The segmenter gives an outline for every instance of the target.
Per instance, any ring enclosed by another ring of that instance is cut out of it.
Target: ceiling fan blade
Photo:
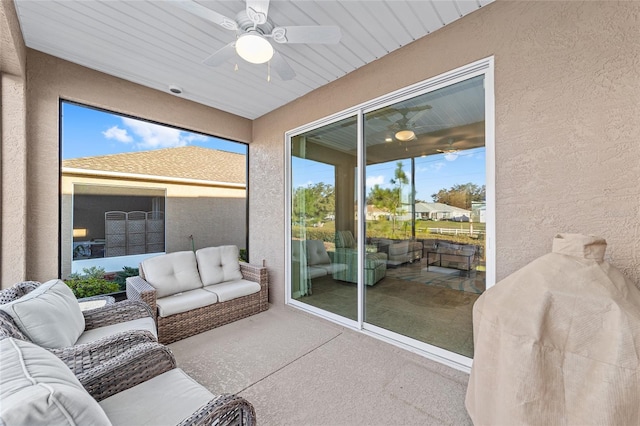
[[[271,67],[278,74],[281,79],[285,81],[293,79],[296,75],[294,71],[284,57],[277,51],[275,51],[270,63]]]
[[[308,43],[331,44],[335,44],[339,42],[341,37],[341,31],[339,27],[335,26],[291,26],[287,27],[275,27],[271,33],[272,39],[278,43]]]
[[[246,11],[251,21],[258,25],[264,24],[267,20],[269,6],[270,0],[246,0]]]
[[[238,29],[237,24],[234,20],[216,12],[191,0],[169,0],[175,5],[201,18],[219,25],[226,29],[233,30]]]
[[[215,52],[208,57],[202,63],[209,66],[218,66],[222,64],[228,60],[236,55],[235,45],[235,41],[228,44]]]

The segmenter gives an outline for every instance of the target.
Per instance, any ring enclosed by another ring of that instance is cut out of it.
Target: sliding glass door
[[[357,130],[355,116],[345,119],[293,137],[291,141],[291,264],[291,298],[328,312],[354,321],[358,319],[357,308],[358,255],[355,237],[357,203],[355,199],[357,144]]]
[[[365,114],[364,131],[366,170],[366,238],[370,250],[386,257],[386,269],[383,281],[366,283],[365,322],[419,341],[471,358],[473,354],[471,306],[486,287],[483,254],[485,250],[485,219],[479,215],[486,204],[484,76],[480,75],[458,83],[373,110]]]
[[[290,229],[288,302],[332,319],[438,355],[449,354],[458,361],[473,358],[472,305],[495,278],[492,240],[494,232],[492,60],[487,60],[358,107],[341,117],[291,132],[288,139],[289,173]]]

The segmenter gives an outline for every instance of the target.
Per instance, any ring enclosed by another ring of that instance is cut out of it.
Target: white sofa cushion
[[[243,278],[240,270],[239,261],[239,250],[237,246],[231,245],[226,246],[210,247],[197,250],[196,255],[198,267],[203,285],[206,286],[228,281],[239,280]]]
[[[97,402],[89,395],[69,368],[58,358],[48,351],[32,343],[11,338],[0,340],[0,352],[2,359],[0,366],[0,397],[2,409],[0,411],[0,423],[10,425],[110,425],[109,420]]]
[[[320,277],[325,276],[328,274],[327,270],[321,267],[308,266],[307,269],[308,278],[313,279]]]
[[[198,271],[195,255],[192,251],[181,251],[168,254],[157,256],[144,260],[140,265],[143,277],[148,283],[156,289],[158,298],[167,296],[203,287]]]
[[[332,263],[330,264],[317,265],[313,268],[321,269],[324,270],[327,274],[332,275],[330,274],[341,272],[346,270],[348,266],[346,264],[336,263]]]
[[[52,280],[44,283],[29,293],[14,301],[4,305],[0,305],[0,308],[9,314],[23,333],[36,344],[48,348],[61,348],[74,345],[79,337],[83,333],[85,326],[85,321],[78,302],[69,287],[62,280]]]
[[[407,241],[399,241],[401,242],[397,242],[390,244],[388,254],[390,259],[394,258],[398,256],[406,256],[409,250],[409,242]]]
[[[175,425],[192,415],[196,410],[213,399],[214,395],[187,375],[181,369],[177,368],[164,373],[138,385],[118,393],[99,402],[111,422],[116,425]]]
[[[164,297],[156,300],[160,317],[165,317],[176,314],[185,312],[205,306],[217,303],[218,302],[218,298],[216,294],[206,291],[203,289],[197,289]]]
[[[260,285],[256,282],[255,282],[242,279],[234,281],[221,283],[204,287],[205,290],[216,294],[220,302],[228,301],[240,297],[249,295],[260,291]]]
[[[313,266],[332,263],[323,242],[319,240],[306,240],[307,259],[307,263],[309,266]]]
[[[122,332],[134,330],[145,330],[150,331],[157,339],[157,333],[155,323],[152,317],[145,317],[97,328],[85,331],[79,338],[76,343],[77,344],[92,342],[105,337]]]

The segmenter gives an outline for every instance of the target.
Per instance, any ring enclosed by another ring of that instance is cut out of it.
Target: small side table
[[[85,311],[98,308],[115,303],[115,298],[111,296],[103,295],[94,296],[85,298],[77,299],[80,306],[81,311]]]

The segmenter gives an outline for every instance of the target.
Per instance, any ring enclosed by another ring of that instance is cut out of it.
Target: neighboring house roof
[[[367,214],[387,214],[389,213],[384,210],[380,209],[372,205],[368,205],[367,204],[366,209]]]
[[[169,148],[138,152],[79,158],[63,160],[62,164],[63,168],[82,169],[86,170],[167,177],[242,184],[246,184],[246,155],[194,146],[184,146],[186,147]]]
[[[454,206],[450,206],[442,203],[431,203],[419,202],[421,203],[416,203],[415,207],[415,211],[418,213],[444,212],[461,213],[468,213],[471,211],[460,208]]]

